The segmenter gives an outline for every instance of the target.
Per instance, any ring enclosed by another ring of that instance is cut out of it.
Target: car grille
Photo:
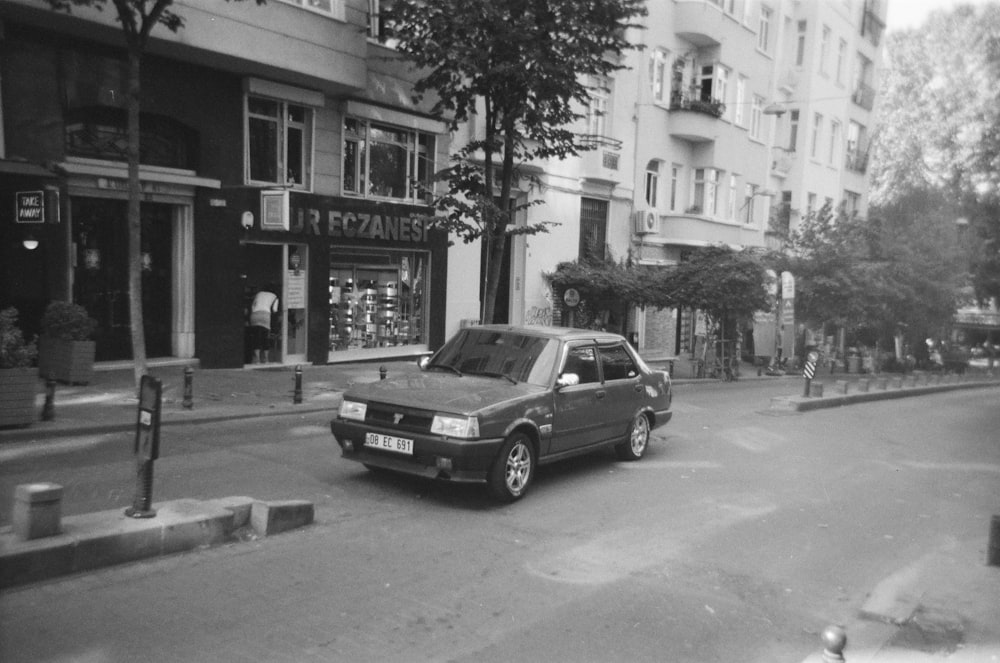
[[[375,403],[368,403],[365,422],[389,428],[420,433],[426,433],[430,431],[434,415],[432,412]]]

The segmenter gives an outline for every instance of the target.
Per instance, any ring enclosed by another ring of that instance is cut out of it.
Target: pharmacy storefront
[[[444,340],[445,286],[447,271],[447,235],[429,227],[428,208],[276,190],[232,190],[211,205],[224,208],[222,225],[230,231],[238,225],[233,263],[238,269],[241,335],[225,334],[243,350],[238,359],[232,356],[232,348],[202,346],[198,351],[204,365],[207,354],[217,358],[206,363],[232,365],[255,362],[250,316],[254,298],[262,289],[278,296],[265,351],[266,362],[284,364],[316,364],[416,356],[437,348]],[[219,296],[209,294],[213,282],[226,278],[211,268],[199,271],[200,291],[217,303]],[[199,312],[209,328],[219,312],[202,306]],[[200,264],[215,264],[207,257]]]

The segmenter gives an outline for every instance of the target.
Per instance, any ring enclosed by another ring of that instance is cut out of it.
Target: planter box
[[[27,426],[34,422],[38,417],[35,405],[35,400],[39,387],[39,380],[38,369],[33,368],[22,368],[0,369],[0,427]]]
[[[88,384],[92,378],[96,347],[96,341],[73,341],[41,336],[39,340],[39,352],[38,356],[39,374],[42,378],[51,379],[70,384]]]

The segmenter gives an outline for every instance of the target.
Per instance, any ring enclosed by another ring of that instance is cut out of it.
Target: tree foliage
[[[846,328],[850,343],[874,344],[877,340],[887,344],[898,331],[915,343],[940,333],[954,314],[964,277],[953,226],[940,223],[940,214],[948,205],[941,195],[911,193],[902,203],[884,206],[878,215],[867,220],[840,212],[835,215],[828,205],[806,219],[792,235],[789,253],[780,258],[780,268],[790,270],[796,279],[796,318],[813,325],[832,323]]]
[[[950,206],[937,221],[951,227],[958,215],[969,219],[976,242],[971,243],[974,287],[981,300],[1000,295],[1000,146],[1000,4],[978,6],[960,5],[949,12],[936,12],[918,29],[890,34],[887,42],[885,74],[880,92],[881,123],[873,145],[871,201],[876,208],[905,208],[907,199],[920,200],[920,196],[941,196]]]
[[[581,118],[589,98],[588,77],[605,76],[621,68],[620,55],[631,46],[624,35],[635,19],[646,14],[642,0],[396,0],[386,16],[386,27],[397,43],[397,50],[417,67],[419,77],[414,86],[414,98],[433,97],[433,112],[447,119],[453,131],[476,115],[476,124],[483,132],[455,154],[453,164],[437,175],[447,183],[447,193],[434,203],[445,215],[437,223],[468,243],[484,238],[488,245],[482,321],[491,323],[507,235],[530,234],[547,231],[548,224],[514,225],[514,213],[520,208],[511,200],[519,166],[534,159],[563,158],[594,146],[573,130],[572,124]]]

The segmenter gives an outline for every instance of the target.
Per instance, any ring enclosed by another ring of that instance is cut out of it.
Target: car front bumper
[[[470,440],[396,430],[334,418],[331,422],[331,431],[342,451],[343,458],[370,466],[428,478],[465,483],[485,483],[490,468],[503,442],[503,438],[489,438]],[[413,440],[413,454],[405,454],[363,446],[366,432],[396,436]]]

